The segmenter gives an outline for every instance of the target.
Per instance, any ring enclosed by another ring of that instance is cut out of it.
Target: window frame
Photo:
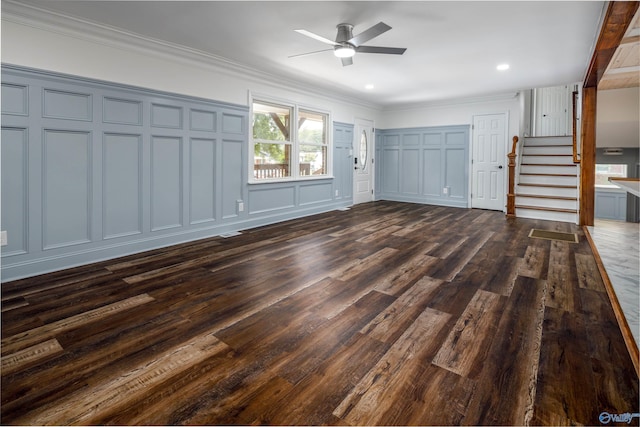
[[[252,184],[303,181],[334,178],[333,173],[333,160],[332,156],[333,146],[331,112],[323,109],[265,95],[249,93],[250,113],[249,147],[248,160],[248,183]],[[289,135],[289,141],[273,141],[254,138],[253,126],[254,108],[255,103],[269,105],[278,108],[289,108],[291,112]],[[290,146],[290,176],[273,178],[256,178],[254,173],[255,165],[255,145],[262,143],[276,143]],[[321,115],[326,118],[325,127],[325,144],[312,143],[300,141],[299,134],[299,120],[301,111],[305,113]],[[324,175],[300,175],[300,160],[301,146],[309,146],[326,147],[326,170]]]

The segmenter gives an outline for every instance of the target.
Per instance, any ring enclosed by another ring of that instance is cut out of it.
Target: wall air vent
[[[623,153],[623,149],[621,148],[605,148],[603,152],[604,155],[622,155]]]

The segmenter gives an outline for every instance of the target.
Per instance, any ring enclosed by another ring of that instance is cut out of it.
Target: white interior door
[[[374,164],[373,155],[374,151],[373,130],[373,122],[368,120],[360,119],[356,119],[356,130],[354,140],[354,166],[354,190],[353,203],[356,204],[374,201],[373,186],[373,181],[374,177],[373,168]]]
[[[534,136],[562,136],[570,134],[569,129],[569,110],[570,88],[566,86],[542,88],[534,90],[535,96],[535,123]]]
[[[473,123],[472,152],[472,207],[477,208],[503,211],[505,207],[505,178],[507,161],[506,154],[506,114],[484,115],[474,116]]]

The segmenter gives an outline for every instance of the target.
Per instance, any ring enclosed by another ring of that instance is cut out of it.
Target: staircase
[[[578,223],[578,186],[579,166],[573,163],[572,136],[561,137],[531,137],[525,138],[522,150],[519,173],[516,180],[515,197],[516,216],[520,217]]]

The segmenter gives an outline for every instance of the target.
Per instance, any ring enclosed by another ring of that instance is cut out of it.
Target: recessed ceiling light
[[[374,89],[374,85],[372,84],[366,84],[365,87],[365,89],[370,90]]]
[[[509,64],[503,63],[505,64],[501,64],[496,67],[497,70],[502,71],[508,70],[510,68]]]

